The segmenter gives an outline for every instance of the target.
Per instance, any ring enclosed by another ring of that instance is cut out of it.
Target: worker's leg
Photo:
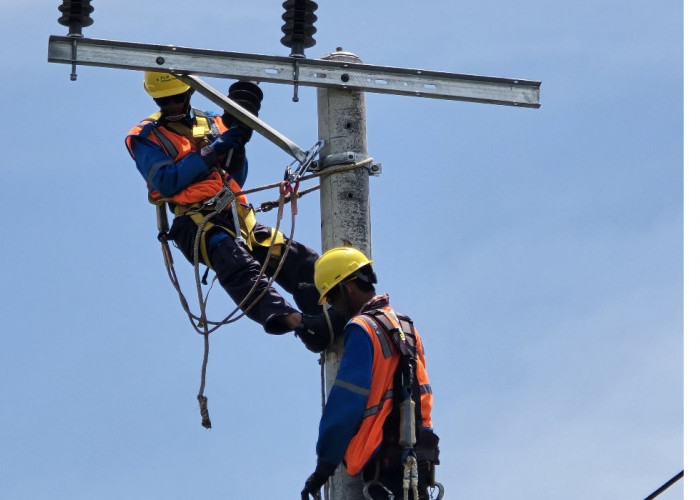
[[[319,294],[314,284],[314,265],[319,255],[310,248],[294,240],[284,239],[289,245],[289,249],[276,278],[276,282],[286,291],[291,294],[295,302],[304,314],[316,315],[322,313],[322,307],[318,304]],[[270,234],[271,228],[258,224],[255,229],[256,238],[260,241],[265,240]],[[268,249],[264,247],[255,247],[252,254],[260,263],[264,262]],[[274,266],[266,270],[268,275],[272,275],[274,271]]]
[[[221,285],[238,305],[253,288],[261,269],[260,265],[245,248],[235,242],[228,234],[213,228],[206,234],[208,244],[213,236],[216,243],[207,245],[208,249],[209,259]],[[259,299],[246,313],[249,318],[263,326],[266,332],[276,334],[288,332],[298,325],[302,316],[272,287],[263,292],[269,282],[264,273],[249,298],[243,305],[244,311],[254,300]],[[193,249],[197,227],[188,216],[180,216],[174,220],[169,236],[175,243],[189,261],[193,263]]]
[[[263,292],[270,280],[263,274],[256,286],[255,283],[261,271],[260,264],[254,259],[246,249],[234,242],[232,238],[227,236],[210,249],[209,256],[212,266],[218,277],[220,284],[234,300],[238,304],[253,290],[248,301],[242,305],[243,309],[247,309],[252,302],[259,299],[246,314],[251,319],[263,325],[267,333],[284,333],[291,330],[284,318],[297,312],[272,286]]]

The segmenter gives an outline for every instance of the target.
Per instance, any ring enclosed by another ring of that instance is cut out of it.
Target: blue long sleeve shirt
[[[319,436],[316,448],[318,459],[329,464],[336,465],[341,463],[349,443],[361,424],[369,393],[372,376],[373,354],[372,342],[367,333],[362,327],[354,323],[348,323],[344,331],[345,338],[343,354],[334,384],[330,392],[319,426]]]
[[[191,153],[175,162],[170,155],[158,144],[147,138],[156,125],[150,122],[144,126],[138,135],[131,135],[128,149],[134,160],[139,171],[150,187],[157,190],[160,194],[166,197],[173,196],[191,184],[206,177],[210,173],[210,168],[198,152]],[[247,177],[248,167],[247,158],[244,157],[242,166],[231,177],[242,187]]]

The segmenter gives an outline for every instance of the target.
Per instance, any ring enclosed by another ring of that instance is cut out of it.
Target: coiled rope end
[[[202,426],[207,429],[209,429],[212,427],[207,406],[207,397],[200,394],[197,397],[200,408],[200,412],[202,419]]]

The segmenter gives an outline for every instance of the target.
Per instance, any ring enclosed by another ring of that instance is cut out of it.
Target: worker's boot
[[[307,348],[313,352],[318,353],[326,349],[334,338],[342,333],[346,321],[331,307],[326,310],[328,314],[322,313],[318,315],[312,315],[302,314],[302,325],[295,329],[295,335],[299,337]]]

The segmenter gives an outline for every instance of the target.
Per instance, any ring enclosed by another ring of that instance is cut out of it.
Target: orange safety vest
[[[209,116],[199,110],[193,109],[195,124],[191,129],[179,123],[156,127],[150,132],[147,138],[162,148],[176,163],[190,153],[197,153],[209,143],[209,137],[219,135],[228,130],[220,116]],[[199,210],[204,202],[213,198],[219,193],[224,185],[224,179],[218,171],[213,171],[205,179],[192,183],[171,197],[164,197],[156,190],[149,186],[148,200],[153,204],[174,203],[174,212],[176,216],[189,215],[197,225],[205,218]],[[279,231],[263,240],[258,240],[253,231],[256,224],[255,211],[249,204],[245,193],[236,196],[236,212],[239,219],[241,232],[247,247],[252,250],[254,246],[273,247],[272,254],[276,257],[281,256],[282,246],[285,242],[283,233]],[[127,147],[131,147],[131,137],[140,134],[144,126],[159,119],[162,113],[156,112],[131,129],[126,139]],[[204,237],[201,237],[200,253],[205,264],[211,267]],[[234,179],[228,178],[228,186],[234,194],[243,190]],[[208,221],[204,226],[203,234],[215,225]],[[221,227],[233,237],[238,236],[226,227]]]
[[[176,162],[193,152],[197,153],[209,142],[207,136],[211,133],[218,135],[228,130],[220,116],[208,116],[198,110],[194,110],[196,124],[191,130],[179,124],[172,124],[174,130],[166,126],[154,128],[148,135],[148,139],[161,147]],[[218,172],[214,171],[205,179],[191,184],[171,197],[167,198],[163,197],[157,190],[153,189],[149,192],[149,201],[156,204],[167,202],[173,202],[179,205],[189,205],[207,200],[214,197],[222,188],[224,184],[222,177]],[[126,140],[129,147],[131,136],[138,135],[146,124],[151,123],[160,117],[160,113],[155,113],[130,130]],[[229,179],[229,186],[233,192],[240,192],[241,188],[233,179]],[[236,198],[240,204],[247,205],[248,201],[245,195],[240,195]],[[181,127],[181,131],[175,131]]]
[[[355,475],[361,471],[381,445],[383,437],[383,425],[393,406],[394,375],[400,361],[400,355],[385,331],[374,319],[367,315],[358,315],[351,319],[351,322],[361,326],[367,333],[372,343],[373,351],[372,377],[363,419],[359,428],[348,445],[344,458],[348,474]],[[425,366],[425,355],[419,333],[414,329],[416,340],[416,380],[421,388],[429,388],[429,382]],[[422,422],[416,424],[432,428],[431,413],[433,400],[431,390],[421,390],[420,398]],[[406,324],[412,325],[406,317],[398,317],[391,307],[386,306],[376,310],[383,312],[394,327],[399,327],[399,318],[404,329]]]

